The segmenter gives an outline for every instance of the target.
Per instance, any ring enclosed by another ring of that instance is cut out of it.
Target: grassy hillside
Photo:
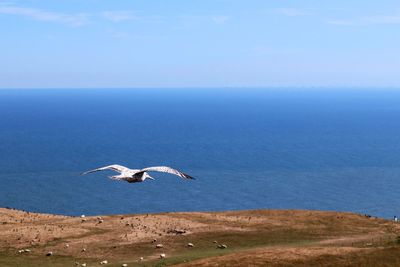
[[[7,209],[0,209],[0,266],[74,266],[75,262],[89,266],[98,266],[103,259],[109,262],[104,266],[121,266],[126,263],[130,266],[247,266],[400,266],[400,246],[397,239],[400,234],[399,224],[390,221],[349,213],[291,210],[263,210],[209,213],[205,212],[107,216],[82,218],[30,213]],[[164,259],[159,258],[162,253],[167,254]],[[52,252],[52,256],[46,256],[47,252]],[[189,247],[187,243],[192,243],[194,247]],[[161,244],[162,248],[156,248],[157,244]],[[27,249],[31,252],[18,252]]]

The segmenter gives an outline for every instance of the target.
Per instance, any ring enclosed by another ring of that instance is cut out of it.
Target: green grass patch
[[[37,266],[44,267],[56,267],[75,266],[74,263],[77,262],[84,263],[82,262],[90,263],[94,263],[94,260],[82,259],[77,259],[70,257],[54,255],[49,257],[45,256],[41,256],[29,254],[30,253],[17,254],[13,252],[0,252],[0,266],[5,267],[39,267]]]

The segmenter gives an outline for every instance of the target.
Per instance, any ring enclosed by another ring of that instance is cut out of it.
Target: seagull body
[[[173,174],[185,179],[194,179],[194,178],[186,174],[172,168],[165,166],[150,167],[142,169],[130,169],[126,167],[121,165],[114,164],[102,167],[82,173],[81,175],[84,175],[98,171],[111,170],[115,171],[119,173],[119,175],[109,176],[109,178],[116,180],[121,180],[126,181],[130,183],[141,182],[145,181],[146,179],[150,179],[154,180],[154,178],[149,175],[148,172],[161,172],[166,173]]]

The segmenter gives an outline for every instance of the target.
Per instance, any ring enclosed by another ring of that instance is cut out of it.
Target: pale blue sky
[[[87,87],[283,87],[291,86],[302,87],[318,86],[333,87],[400,87],[400,1],[351,1],[223,0],[197,0],[192,1],[162,0],[135,1],[131,0],[19,0],[0,0],[0,88]]]

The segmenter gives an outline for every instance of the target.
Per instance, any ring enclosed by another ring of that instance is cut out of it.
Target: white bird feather
[[[80,175],[85,175],[91,173],[99,171],[110,170],[120,173],[120,175],[110,176],[109,178],[117,180],[123,180],[131,183],[138,182],[142,182],[148,179],[154,179],[147,172],[159,172],[173,174],[185,179],[195,179],[189,175],[167,166],[159,166],[151,167],[140,169],[131,169],[121,165],[113,164],[84,172]]]

